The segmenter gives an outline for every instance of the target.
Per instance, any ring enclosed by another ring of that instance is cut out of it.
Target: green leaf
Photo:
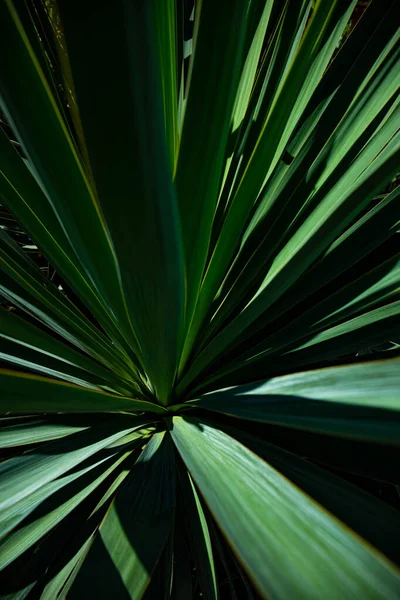
[[[77,482],[77,486],[84,487],[81,483],[98,471],[105,462],[113,456],[103,457],[94,458],[84,467],[76,469],[69,475],[64,474],[55,480],[46,483],[38,489],[21,497],[10,507],[6,507],[0,514],[1,524],[1,535],[3,539],[6,535],[8,540],[4,542],[4,554],[0,553],[7,562],[12,562],[19,554],[24,552],[29,546],[33,535],[32,544],[43,535],[42,525],[46,529],[48,522],[51,528],[55,524],[51,521],[40,519],[38,523],[32,524],[35,519],[36,509],[43,517],[43,512],[39,507],[45,505],[47,513],[53,512],[53,500],[60,497],[64,501],[69,489],[74,487],[72,482]],[[62,514],[61,518],[66,515],[62,511],[54,513],[55,515]],[[16,528],[23,522],[22,528]],[[33,513],[33,518],[28,517]],[[12,556],[8,554],[10,549]],[[28,523],[24,520],[28,519]]]
[[[227,579],[223,581],[224,585],[228,584],[232,600],[238,600],[235,587],[235,580],[237,577],[237,570],[228,563],[228,559],[233,557],[232,551],[224,545],[221,538],[221,534],[214,525],[212,517],[208,510],[208,519],[207,521],[212,541],[213,546],[215,549],[216,554],[222,565]]]
[[[18,220],[43,252],[51,261],[52,265],[61,271],[69,285],[78,292],[102,324],[113,332],[117,339],[121,339],[111,315],[101,298],[91,286],[86,274],[77,258],[67,237],[34,173],[29,162],[25,164],[4,133],[0,129],[0,146],[1,166],[2,170],[0,174],[0,198],[16,216]]]
[[[142,453],[112,504],[99,530],[99,536],[94,543],[77,578],[72,590],[72,598],[86,588],[94,568],[97,572],[100,564],[104,577],[92,582],[91,588],[97,598],[105,598],[119,590],[120,596],[135,599],[142,598],[154,568],[164,547],[172,522],[175,503],[175,470],[173,448],[169,435],[163,432],[154,435]]]
[[[299,318],[290,323],[291,332],[284,328],[269,340],[274,347],[274,352],[299,340],[308,340],[313,338],[316,332],[325,330],[363,314],[370,312],[383,305],[387,305],[399,298],[398,294],[400,287],[400,255],[397,255],[382,263],[355,281],[351,283],[302,314]],[[301,342],[296,343],[301,346]]]
[[[201,582],[201,586],[205,593],[207,598],[211,600],[215,600],[219,599],[213,553],[211,543],[210,535],[205,515],[197,491],[189,474],[184,466],[180,465],[178,472],[179,476],[180,489],[184,498],[183,502],[186,519],[186,525],[189,533],[192,552],[194,556],[199,578]]]
[[[392,565],[353,534],[274,469],[231,437],[197,420],[185,420],[175,416],[172,435],[180,453],[224,534],[263,595],[272,598],[296,597],[319,598],[328,590],[332,596],[345,597],[351,588],[353,596],[387,599],[396,596],[400,578]]]
[[[59,372],[58,376],[72,383],[76,383],[76,377],[80,377],[85,381],[85,371],[89,380],[96,382],[100,385],[107,385],[116,386],[117,391],[122,381],[111,372],[107,370],[89,358],[60,342],[38,328],[8,311],[0,308],[0,337],[3,341],[1,354],[3,359],[23,367],[27,364],[24,355],[30,362],[30,366],[39,372],[55,376],[55,372],[46,372],[46,359],[50,358],[56,366]],[[71,365],[73,377],[69,378]],[[89,377],[89,373],[96,377]]]
[[[400,186],[387,195],[375,206],[359,219],[333,242],[317,263],[307,270],[301,278],[290,288],[289,292],[284,294],[279,301],[268,309],[266,316],[270,322],[289,308],[322,287],[326,283],[331,281],[343,271],[343,265],[349,268],[393,235],[400,226],[400,204],[397,200],[400,193]]]
[[[65,499],[70,497],[69,490],[80,493],[84,482],[109,464],[109,459],[116,457],[119,450],[125,450],[120,456],[126,457],[135,447],[143,443],[143,432],[141,428],[143,420],[130,429],[130,433],[126,435],[126,428],[123,435],[110,435],[110,429],[89,428],[84,435],[69,438],[68,442],[64,442],[41,445],[39,449],[28,451],[25,455],[25,460],[21,457],[16,457],[6,462],[0,476],[2,486],[4,486],[4,478],[10,476],[10,489],[16,496],[11,506],[7,505],[0,510],[0,528],[2,537],[12,531],[39,507],[45,507],[45,511],[39,508],[40,528],[31,522],[35,520],[35,514],[29,520],[27,531],[32,531],[36,537],[36,531],[41,531],[42,523],[46,527],[47,519],[41,519],[44,513],[52,512],[56,515],[65,515],[59,501],[64,504]],[[29,477],[30,466],[34,469],[39,486]],[[19,487],[21,477],[27,481],[27,488],[21,491]],[[12,534],[13,539],[25,539],[25,533]],[[50,455],[52,459],[41,458],[41,452]],[[71,467],[71,463],[74,459],[79,467]],[[73,506],[68,499],[67,508]],[[54,474],[50,471],[54,466]]]
[[[377,159],[370,163],[374,156],[370,156],[368,144],[338,184],[342,191],[338,196],[334,188],[308,217],[290,240],[286,249],[282,250],[282,270],[273,266],[259,291],[246,308],[217,335],[192,365],[178,386],[178,392],[182,393],[199,373],[227,348],[247,337],[249,325],[255,322],[303,273],[306,269],[333,241],[367,203],[380,190],[384,184],[389,182],[395,172],[400,154],[400,137],[395,135],[395,116],[393,112],[388,118],[386,126],[380,129],[372,144],[379,148],[381,143],[387,143]],[[353,175],[362,167],[362,173],[351,186]],[[281,262],[277,255],[274,261],[275,265]]]
[[[121,463],[122,469],[117,476],[113,476],[112,481],[108,481],[109,486],[103,486],[103,490],[107,491],[91,503],[92,509],[86,516],[87,519],[82,527],[78,524],[77,530],[72,538],[67,536],[67,544],[58,555],[57,560],[52,564],[50,569],[46,574],[46,579],[49,583],[46,585],[45,590],[49,595],[44,597],[53,600],[51,593],[54,588],[63,589],[63,595],[67,594],[72,598],[72,593],[71,588],[88,553],[98,533],[98,528],[105,517],[110,506],[110,501],[121,485],[130,473],[131,465],[127,461]],[[59,544],[59,535],[54,536],[53,543],[57,548]],[[76,521],[72,523],[76,528]]]
[[[206,261],[211,231],[211,225],[219,193],[219,187],[225,164],[225,155],[231,124],[231,118],[241,72],[243,50],[246,28],[247,3],[240,0],[222,0],[216,4],[210,0],[202,0],[196,7],[196,20],[198,24],[192,57],[188,96],[183,123],[175,179],[182,225],[187,285],[186,328],[190,326],[202,276]]]
[[[67,593],[85,556],[85,552],[81,552],[83,547],[91,544],[93,537],[105,515],[109,505],[110,495],[116,491],[128,473],[125,454],[118,462],[117,468],[107,476],[103,482],[99,481],[99,486],[86,496],[70,511],[64,517],[55,528],[49,530],[47,534],[32,549],[20,557],[9,566],[4,573],[5,577],[5,587],[13,590],[22,588],[26,582],[37,580],[35,592],[41,593],[47,582],[58,579],[65,595]],[[57,494],[39,508],[29,520],[30,524],[34,518],[39,525],[45,512],[46,513],[57,507],[61,510],[68,508],[68,501],[88,483],[93,482],[94,471],[92,477],[80,478],[75,485],[69,486],[61,494]],[[61,573],[72,559],[69,581],[64,581]],[[21,564],[24,568],[21,573]]]
[[[82,123],[99,201],[118,261],[122,289],[134,335],[130,337],[131,345],[135,349],[160,401],[166,405],[172,389],[182,338],[184,299],[183,258],[178,208],[164,131],[163,112],[160,94],[162,87],[158,58],[161,32],[152,28],[156,3],[139,3],[134,6],[121,0],[112,4],[93,1],[82,6],[79,2],[61,2],[61,12]],[[99,123],[109,109],[114,113],[112,127],[99,128]],[[105,29],[110,43],[104,44]],[[89,39],[87,25],[88,19],[91,23]],[[110,148],[113,148],[113,159],[110,163]],[[116,198],[120,209],[115,211]],[[94,96],[90,89],[98,89]]]
[[[193,403],[197,406],[245,419],[277,424],[329,434],[400,445],[400,400],[398,391],[400,382],[400,360],[393,359],[385,361],[322,369],[273,378],[265,383],[236,387],[206,395]]]
[[[0,268],[3,273],[0,285],[0,293],[27,313],[33,316],[77,347],[92,355],[104,364],[112,365],[116,372],[127,372],[126,357],[118,351],[98,329],[92,325],[65,295],[61,293],[54,284],[44,277],[38,268],[4,231],[0,229]]]
[[[318,2],[308,27],[282,86],[273,99],[273,105],[263,123],[259,137],[252,149],[252,153],[231,203],[230,207],[211,257],[203,283],[191,336],[191,346],[203,323],[204,318],[226,272],[237,248],[243,228],[251,213],[253,205],[263,184],[267,169],[272,163],[282,141],[282,137],[304,80],[321,47],[323,38],[335,11],[336,2],[328,3]],[[295,119],[291,126],[292,130],[296,123]],[[336,15],[336,19],[340,20],[341,15]],[[346,21],[342,22],[343,29]],[[318,80],[316,76],[315,86]]]
[[[277,446],[230,427],[224,427],[225,432],[239,441],[256,453],[301,489],[308,494],[343,522],[391,559],[397,564],[400,557],[400,542],[397,537],[391,534],[400,527],[400,513],[388,504],[341,478]]]
[[[57,360],[41,355],[30,349],[7,340],[2,340],[2,352],[0,352],[0,359],[28,372],[35,372],[43,376],[47,376],[86,388],[97,390],[101,390],[103,384],[109,392],[110,386],[107,386],[107,382],[99,380],[96,376],[84,372],[70,365],[61,363]],[[126,392],[129,397],[131,392]]]
[[[302,365],[316,363],[316,356],[320,361],[334,358],[338,356],[338,348],[346,346],[346,351],[356,353],[362,348],[369,347],[385,343],[390,337],[397,337],[400,330],[400,300],[383,306],[364,314],[358,316],[343,323],[316,334],[309,340],[300,345],[295,349],[285,353],[285,361],[288,367],[295,364],[297,369]]]
[[[3,448],[19,446],[44,442],[74,434],[87,428],[87,424],[76,425],[59,422],[50,423],[46,420],[36,419],[31,417],[27,420],[22,418],[1,419],[1,430],[0,447]]]
[[[82,546],[64,567],[48,582],[44,588],[40,600],[52,600],[56,597],[57,598],[61,590],[66,593],[68,588],[73,582],[75,578],[74,573],[76,570],[75,577],[80,565],[86,557],[94,538],[92,533]],[[67,589],[64,587],[67,582]]]
[[[1,600],[25,600],[35,584],[31,583],[23,589],[15,593],[8,594],[4,595],[1,596]]]
[[[164,114],[164,120],[165,134],[167,142],[171,164],[171,168],[174,169],[177,155],[178,145],[178,81],[177,77],[179,64],[177,60],[177,8],[175,0],[169,0],[161,3],[156,0],[151,0],[151,17],[155,24],[154,33],[156,41],[156,49],[159,66]]]
[[[7,413],[45,412],[49,413],[70,412],[103,412],[132,411],[140,412],[147,411],[166,415],[165,409],[158,405],[151,402],[132,399],[103,392],[91,390],[74,385],[59,382],[49,379],[24,373],[0,370],[0,378],[2,390],[2,395],[0,401],[0,412]]]
[[[118,465],[126,458],[127,454],[113,456],[103,459],[96,464],[94,469],[87,473],[83,472],[82,479],[78,478],[71,484],[71,477],[60,495],[51,496],[49,500],[37,509],[37,513],[33,512],[27,522],[23,522],[21,527],[10,533],[4,538],[0,545],[0,569],[4,568],[34,544],[42,537],[50,531],[72,511],[113,472]],[[86,456],[90,456],[97,450],[105,447],[110,438],[106,438],[96,449],[92,448],[86,449]],[[18,475],[20,479],[22,475],[15,472],[11,474],[15,476],[11,480],[11,486],[18,487]],[[31,478],[32,471],[24,470],[24,476],[30,475],[28,486],[33,489]],[[67,459],[71,460],[73,453],[64,458],[64,472],[68,470]],[[36,498],[36,503],[23,515],[25,516],[37,507],[38,503]],[[54,468],[53,479],[58,472]],[[18,522],[16,518],[13,527]],[[38,481],[45,481],[43,477]],[[20,466],[21,471],[25,468]]]
[[[232,117],[232,131],[234,132],[240,125],[246,114],[251,93],[253,86],[265,36],[273,6],[273,0],[268,0],[264,3],[264,7],[259,17],[259,21],[256,29],[251,39],[251,44],[246,56],[239,83],[238,82],[237,91]],[[258,2],[251,2],[250,10],[255,6]]]
[[[0,586],[5,598],[79,599],[83,597],[155,600],[203,595],[213,600],[222,595],[253,600],[253,584],[264,598],[397,598],[400,576],[389,560],[400,560],[399,517],[390,495],[400,483],[400,375],[400,267],[398,245],[400,213],[398,179],[400,140],[398,128],[400,37],[395,0],[372,0],[361,11],[356,0],[326,2],[322,0],[221,0],[164,0],[48,0],[41,2],[6,0],[0,5],[2,86],[0,148],[0,304],[0,358],[16,370],[0,370],[0,448]],[[374,347],[391,339],[389,352]]]
[[[121,439],[127,434],[143,426],[148,420],[138,419],[134,417],[127,417],[120,419],[109,419],[110,423],[105,420],[99,425],[74,434],[73,438],[57,440],[1,463],[0,468],[0,511],[15,504],[18,500],[24,498],[71,469],[104,448]]]
[[[373,39],[366,36],[368,51],[358,60],[356,73],[336,82],[337,101],[332,99],[319,116],[318,128],[310,123],[305,146],[301,145],[296,159],[287,171],[274,175],[259,195],[269,201],[264,210],[264,221],[248,240],[248,247],[241,248],[227,280],[225,291],[221,290],[221,300],[226,299],[210,327],[221,330],[221,320],[226,326],[207,349],[208,364],[224,349],[246,338],[253,329],[259,329],[260,323],[253,322],[261,316],[267,324],[274,315],[267,309],[287,291],[292,301],[297,296],[288,289],[321,254],[352,221],[372,197],[390,180],[397,169],[398,157],[397,115],[398,105],[396,57],[398,32],[392,27],[393,15],[389,11]],[[289,257],[289,248],[297,240],[298,244],[291,257],[292,261],[282,273],[277,273],[278,257]],[[212,294],[204,281],[204,294]],[[227,242],[238,240],[238,235],[232,235]],[[221,263],[215,255],[216,268],[221,268]],[[236,225],[243,227],[243,220],[239,219]],[[234,319],[230,316],[233,310],[238,317]],[[382,32],[388,30],[388,37],[382,36]],[[375,183],[380,177],[382,182],[375,187]],[[358,89],[365,91],[365,95],[359,94]],[[341,270],[343,263],[337,263]],[[203,307],[209,308],[207,301]],[[307,242],[309,234],[313,237]]]
[[[105,304],[119,317],[121,324],[126,327],[127,316],[121,293],[118,269],[113,248],[89,176],[73,143],[33,49],[27,37],[12,0],[7,0],[1,7],[1,19],[4,24],[4,42],[13,57],[12,65],[7,59],[2,62],[3,82],[2,108],[18,136],[37,177],[45,191],[55,215],[60,222],[73,249],[91,282],[101,295]],[[25,77],[19,76],[22,71]],[[31,102],[26,102],[28,96]]]
[[[252,360],[246,360],[244,364],[232,363],[229,370],[234,372],[234,381],[239,384],[263,379],[268,375],[272,376],[296,371],[309,365],[316,367],[326,367],[328,361],[338,365],[338,355],[343,353],[343,347],[350,354],[356,354],[361,348],[372,347],[386,343],[392,336],[397,337],[400,331],[400,301],[396,301],[316,334],[307,341],[295,348],[284,353],[274,356],[267,354],[263,358],[263,354],[254,356]],[[218,381],[218,386],[214,383],[208,388],[224,387],[234,382],[232,375],[224,377],[225,369],[215,375],[212,380]]]

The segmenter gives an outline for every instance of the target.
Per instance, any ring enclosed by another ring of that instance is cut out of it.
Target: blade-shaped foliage
[[[269,595],[280,598],[293,594],[302,597],[320,597],[327,586],[332,595],[341,596],[351,590],[355,596],[393,597],[399,584],[399,575],[394,572],[391,567],[347,531],[345,527],[341,528],[331,517],[272,468],[233,439],[199,421],[187,421],[177,416],[174,420],[173,437],[181,454],[222,530],[259,588]],[[307,546],[307,554],[302,550]]]
[[[87,2],[83,11],[80,2],[61,2],[62,14],[80,111],[98,196],[113,242],[118,261],[122,287],[130,319],[146,371],[159,398],[166,404],[173,382],[180,344],[180,331],[182,327],[184,294],[183,263],[177,202],[163,130],[164,126],[160,102],[161,79],[157,57],[153,55],[153,46],[161,43],[164,31],[168,26],[167,15],[157,15],[156,2],[145,3],[140,2],[134,7],[128,2]],[[107,109],[115,113],[110,127],[99,128],[98,124]],[[112,37],[109,41],[110,46],[104,46],[103,34],[106,28]],[[91,21],[91,40],[88,46],[87,25]],[[115,148],[113,159],[110,164],[109,147]],[[97,96],[90,92],[95,86],[99,86]],[[152,23],[158,23],[155,32]],[[114,210],[116,201],[120,210]]]
[[[392,507],[333,474],[283,449],[233,428],[225,428],[226,432],[240,441],[255,452],[299,487],[307,493],[355,531],[395,561],[399,561],[400,544],[398,538],[392,535],[393,531],[398,529],[400,516],[399,512]]]
[[[25,0],[3,0],[0,9],[0,597],[45,600],[88,597],[143,600],[206,598],[399,598],[399,511],[400,409],[400,186],[400,41],[397,0],[220,0]]]
[[[384,441],[398,445],[400,441],[400,359],[389,359],[385,361],[340,367],[335,367],[274,378],[261,385],[241,386],[208,394],[192,404],[200,407],[245,419],[283,425],[341,436],[380,442]]]
[[[149,411],[158,414],[166,414],[165,408],[152,402],[119,396],[100,391],[86,389],[82,387],[70,384],[62,383],[41,377],[4,370],[0,370],[0,376],[2,388],[2,396],[0,400],[0,405],[3,412],[20,413],[42,412],[49,413],[99,412],[130,411],[138,412]]]
[[[175,480],[173,447],[169,434],[159,433],[154,435],[135,464],[130,475],[126,479],[123,487],[111,505],[99,529],[99,536],[93,546],[72,590],[72,597],[74,597],[74,589],[86,588],[94,570],[98,569],[98,555],[109,555],[101,561],[105,579],[98,580],[99,593],[105,594],[104,585],[107,580],[109,587],[109,593],[112,594],[114,580],[119,580],[121,586],[125,587],[130,598],[141,598],[164,546],[172,522],[175,500]],[[147,543],[150,537],[151,544]]]

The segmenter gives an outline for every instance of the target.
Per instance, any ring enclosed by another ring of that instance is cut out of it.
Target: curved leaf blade
[[[0,378],[2,393],[0,400],[0,413],[14,413],[39,412],[54,413],[65,412],[69,413],[80,412],[110,412],[127,411],[142,412],[147,411],[159,414],[168,414],[164,408],[154,403],[142,400],[137,400],[104,392],[92,390],[29,374],[0,369]]]
[[[329,591],[332,596],[347,597],[350,591],[356,597],[395,598],[399,589],[400,577],[392,565],[338,522],[275,470],[231,437],[197,420],[184,420],[175,416],[172,435],[180,453],[222,530],[245,567],[265,597],[274,598],[296,597],[321,598]]]
[[[329,434],[399,445],[400,441],[400,359],[390,360],[321,369],[274,378],[265,383],[242,386],[208,394],[192,404],[200,407],[245,419],[286,426]]]

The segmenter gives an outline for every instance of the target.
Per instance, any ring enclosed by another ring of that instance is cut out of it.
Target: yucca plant
[[[195,6],[175,0],[47,0],[43,3],[2,0],[0,9],[3,130],[0,140],[1,158],[0,202],[20,225],[20,237],[4,223],[0,231],[1,294],[4,300],[0,311],[1,371],[0,557],[2,598],[54,600],[60,598],[132,599],[249,598],[400,598],[400,513],[377,493],[377,485],[393,491],[400,482],[400,363],[396,350],[360,357],[361,351],[400,338],[399,188],[393,185],[399,166],[399,36],[395,1],[373,0],[353,28],[355,1],[196,0]],[[194,17],[193,40],[186,30]],[[46,258],[47,278],[38,255]]]

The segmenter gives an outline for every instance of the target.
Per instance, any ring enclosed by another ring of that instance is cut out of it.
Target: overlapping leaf
[[[369,543],[398,563],[399,545],[392,533],[400,523],[397,511],[360,488],[399,485],[399,371],[398,348],[361,364],[359,350],[400,338],[399,189],[396,185],[400,153],[399,37],[396,0],[372,0],[353,29],[357,2],[247,0],[179,2],[174,0],[19,2],[5,0],[1,6],[2,128],[0,135],[0,201],[8,210],[0,223],[0,358],[9,369],[0,371],[0,446],[5,457],[0,466],[0,590],[4,597],[50,600],[62,598],[190,598],[200,589],[211,600],[222,596],[226,585],[232,598],[254,597],[249,577],[264,597],[349,597],[396,598],[400,583],[395,567]],[[41,272],[44,257],[63,285],[56,286]],[[237,558],[223,546],[224,534]],[[356,482],[360,489],[330,471]]]

